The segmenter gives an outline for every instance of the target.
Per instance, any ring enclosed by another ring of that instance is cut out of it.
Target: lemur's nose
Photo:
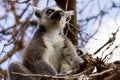
[[[57,13],[61,15],[62,17],[64,14],[64,12],[60,10],[58,11],[54,11]]]
[[[54,13],[50,15],[50,18],[53,20],[60,20],[61,18],[61,16],[60,11],[55,11]]]
[[[59,11],[55,11],[55,13],[59,14]]]

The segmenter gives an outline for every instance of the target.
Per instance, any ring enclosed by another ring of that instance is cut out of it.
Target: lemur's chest
[[[52,35],[54,36],[50,35],[46,35],[43,37],[44,41],[44,42],[47,48],[47,52],[45,56],[47,56],[47,61],[49,61],[54,67],[54,68],[58,69],[59,66],[61,61],[60,61],[62,57],[62,53],[64,44],[64,38],[60,35]]]
[[[49,54],[53,55],[51,54],[58,54],[61,50],[64,45],[64,38],[60,35],[46,35],[43,37],[44,41],[44,42],[46,46],[49,53]]]

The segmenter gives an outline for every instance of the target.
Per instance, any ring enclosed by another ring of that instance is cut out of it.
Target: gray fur
[[[69,39],[68,39],[64,36],[60,34],[60,32],[65,26],[66,22],[66,18],[71,16],[72,15],[72,11],[64,11],[58,7],[52,7],[42,10],[37,9],[39,8],[35,8],[35,14],[38,18],[39,20],[39,24],[40,26],[34,35],[30,43],[26,49],[26,50],[23,57],[23,62],[22,64],[18,63],[12,63],[9,67],[9,74],[10,80],[19,80],[17,79],[24,80],[38,80],[42,78],[36,77],[38,78],[32,77],[25,77],[12,75],[11,72],[19,72],[26,73],[43,74],[52,75],[56,76],[61,73],[65,71],[65,69],[67,70],[74,69],[80,66],[78,65],[84,62],[82,58],[78,56],[75,48]],[[50,14],[48,14],[45,12],[49,9],[55,10],[53,12],[49,11]],[[59,19],[58,17],[59,15]]]

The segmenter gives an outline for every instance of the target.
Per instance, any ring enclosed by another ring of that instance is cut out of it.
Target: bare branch
[[[22,46],[21,42],[17,41],[19,42],[15,42],[17,43],[14,47],[10,52],[9,51],[7,55],[6,55],[1,59],[0,60],[0,64],[4,62],[13,55],[13,54],[21,49],[22,49],[23,44]]]
[[[18,0],[12,1],[8,0],[8,2],[13,3],[19,3],[24,4],[22,3],[27,3],[31,0],[27,0],[20,2]]]
[[[111,72],[115,69],[108,69],[103,71],[102,72],[89,75],[88,74],[89,77],[100,76],[106,73]]]

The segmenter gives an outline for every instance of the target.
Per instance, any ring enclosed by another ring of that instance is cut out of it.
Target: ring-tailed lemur
[[[71,15],[73,15],[73,11],[64,11],[60,8],[55,6],[53,7],[46,8],[42,10],[41,10],[38,8],[34,8],[35,14],[37,17],[39,21],[39,27],[37,31],[36,32],[33,37],[24,54],[23,59],[23,63],[21,63],[15,62],[10,64],[9,69],[9,76],[10,80],[37,80],[41,79],[37,77],[25,77],[11,74],[11,72],[29,73],[38,74],[54,75],[55,76],[59,74],[60,73],[64,72],[64,70],[74,69],[81,66],[84,62],[82,58],[78,56],[75,48],[69,39],[64,36],[60,33],[61,31],[65,26],[66,22],[70,20]],[[66,64],[67,66],[67,67],[65,66]]]

